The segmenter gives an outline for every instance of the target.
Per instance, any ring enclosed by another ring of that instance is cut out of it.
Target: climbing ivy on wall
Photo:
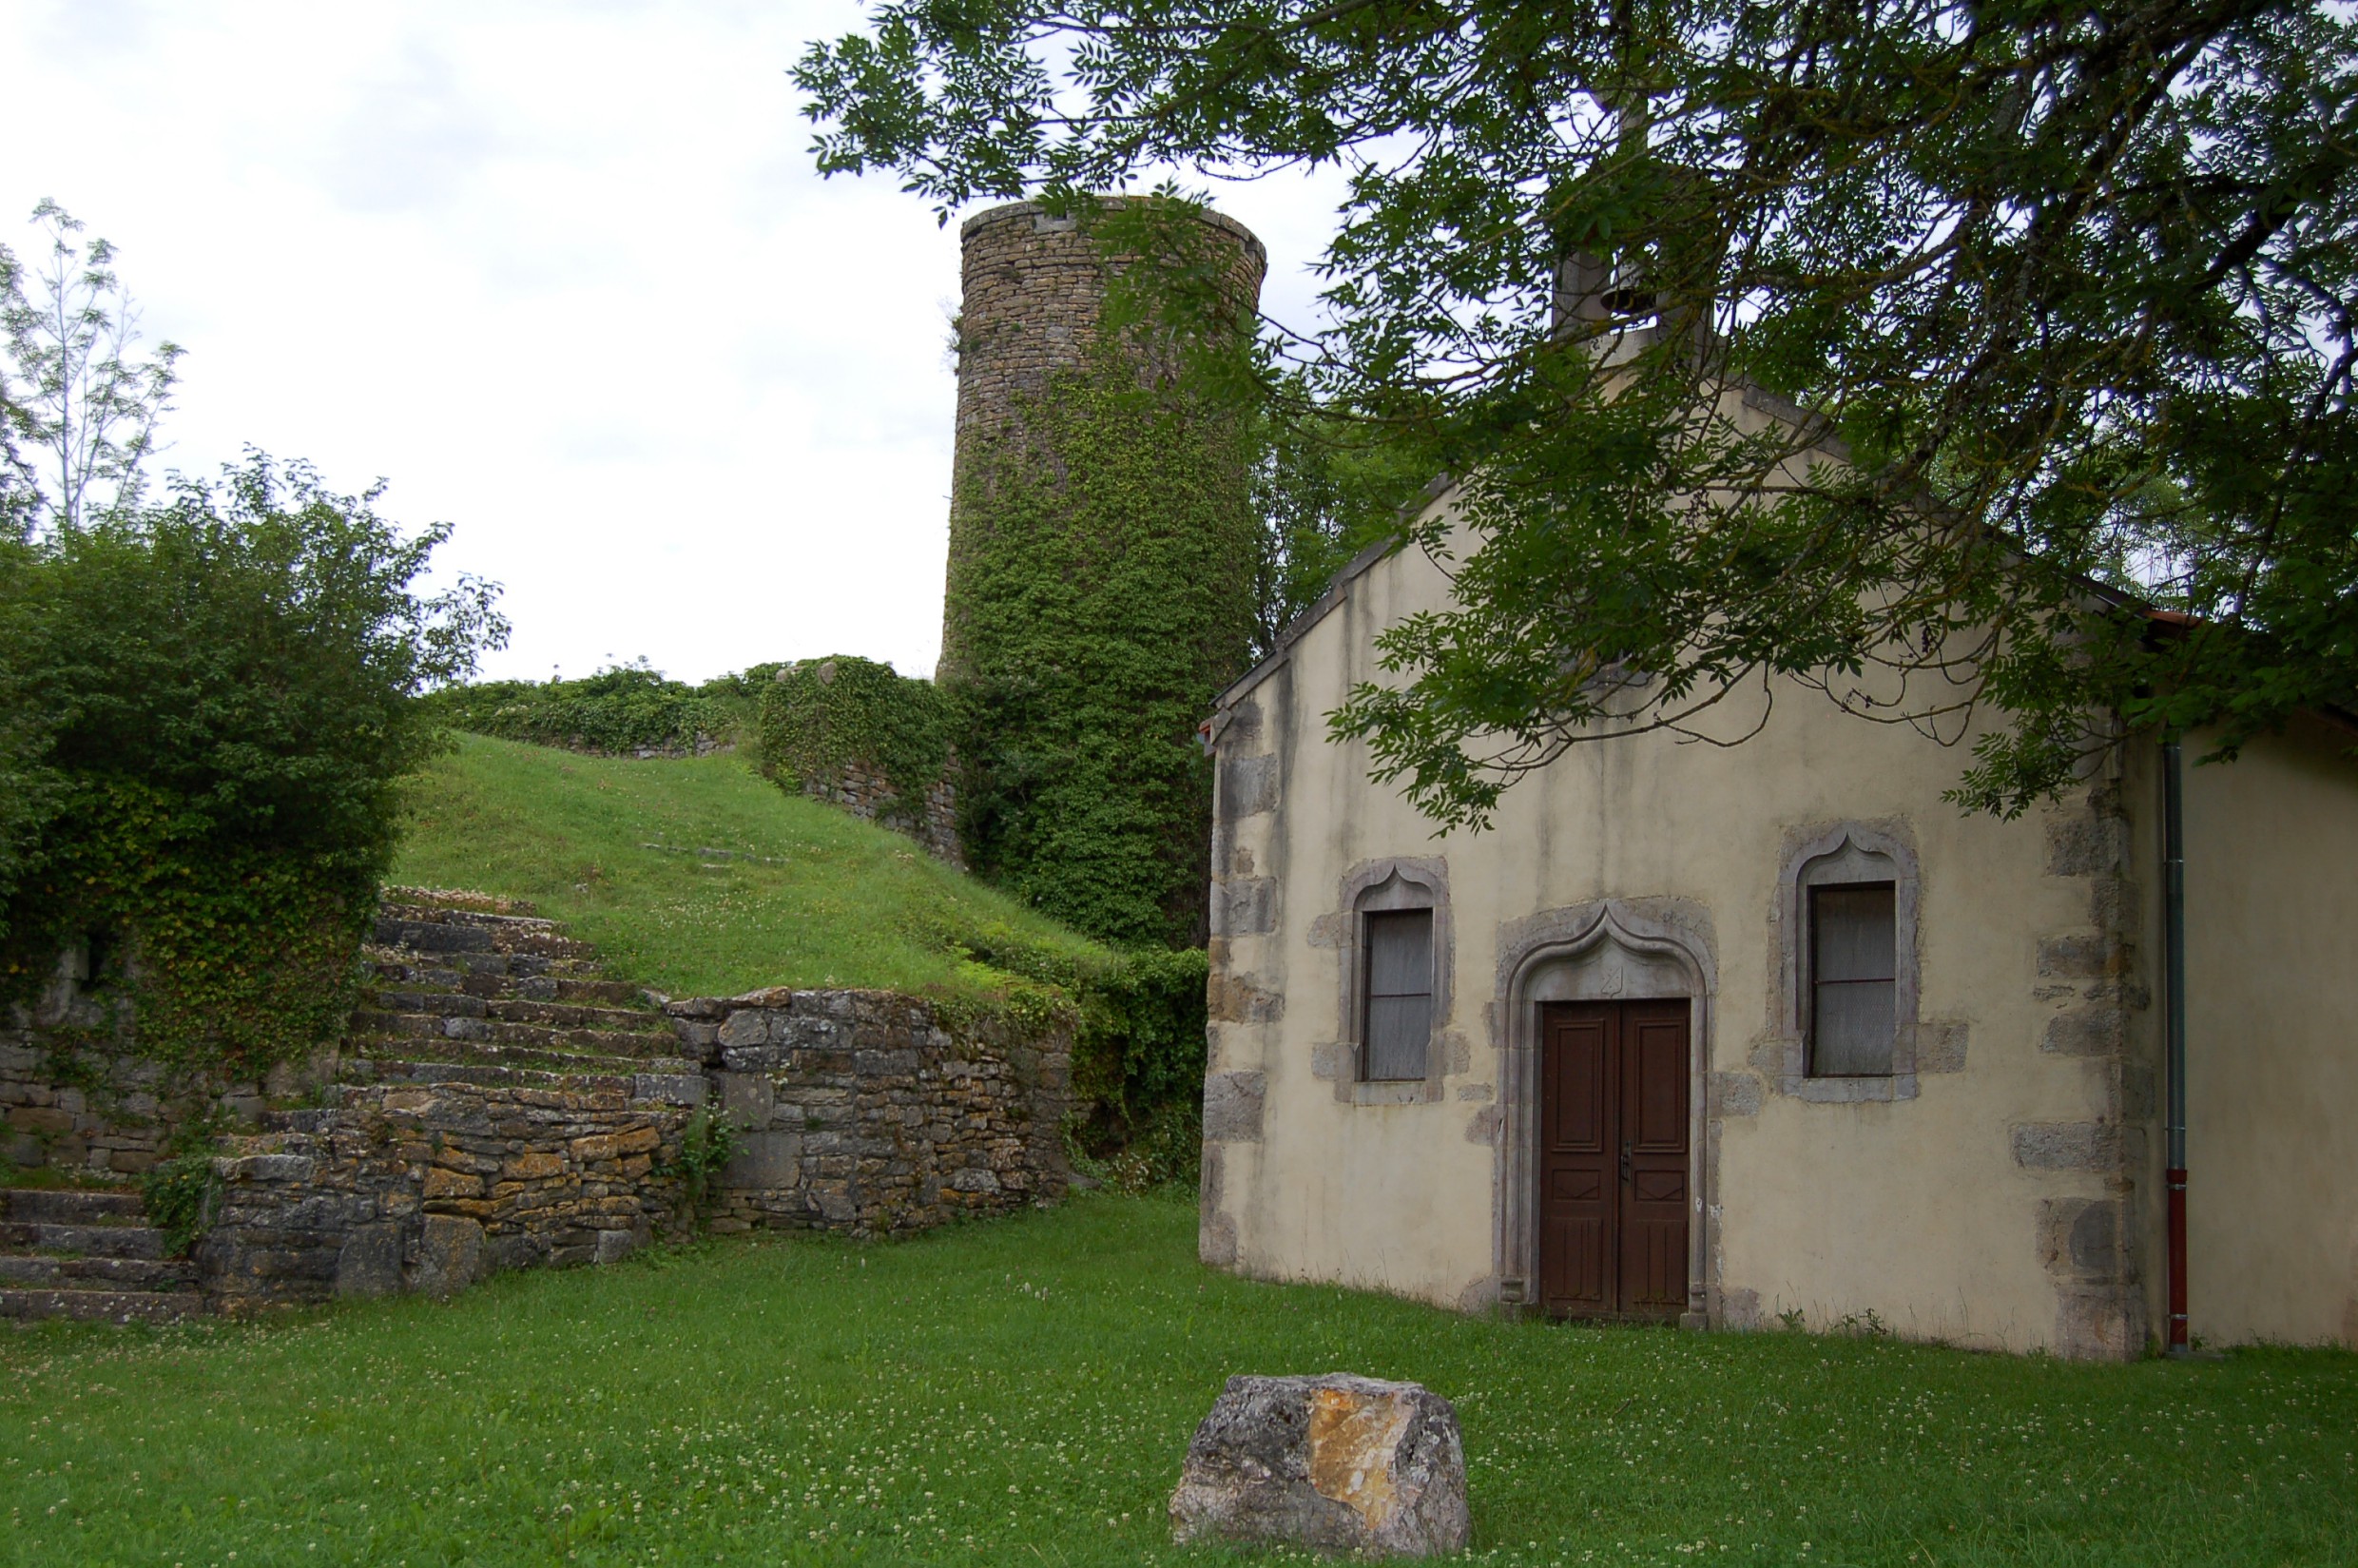
[[[764,774],[793,791],[810,781],[832,783],[851,765],[880,771],[900,799],[921,809],[928,790],[944,777],[951,750],[949,714],[933,682],[900,676],[888,665],[843,654],[779,667],[760,695],[757,726],[758,765]]]
[[[1195,732],[1216,693],[1244,669],[1252,641],[1258,526],[1250,510],[1241,417],[1228,410],[1142,387],[1135,364],[1101,348],[1085,367],[1053,377],[1045,394],[1021,405],[1019,422],[968,456],[947,593],[956,654],[946,648],[944,679],[960,762],[960,828],[970,865],[1044,911],[1103,940],[1181,946],[1204,940],[1211,775]]]

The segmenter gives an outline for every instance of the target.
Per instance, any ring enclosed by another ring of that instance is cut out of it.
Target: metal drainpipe
[[[2180,741],[2176,731],[2168,731],[2162,741],[2165,822],[2165,929],[2167,978],[2166,1042],[2167,1057],[2167,1202],[2168,1307],[2167,1353],[2189,1354],[2187,1233],[2187,1159],[2185,884]]]

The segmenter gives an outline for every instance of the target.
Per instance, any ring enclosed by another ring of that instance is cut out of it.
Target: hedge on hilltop
[[[927,791],[945,777],[951,762],[951,716],[934,683],[899,675],[888,665],[845,654],[775,667],[770,679],[760,683],[756,726],[758,765],[763,773],[792,792],[811,783],[833,783],[850,766],[880,773],[900,800],[921,808]]]
[[[668,679],[643,660],[604,668],[587,677],[545,682],[504,680],[454,686],[428,699],[435,715],[454,729],[597,754],[688,754],[736,743],[747,726],[763,680],[779,667],[766,665],[695,686]]]

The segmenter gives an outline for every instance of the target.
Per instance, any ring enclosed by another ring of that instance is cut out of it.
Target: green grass
[[[728,755],[694,760],[613,760],[463,734],[455,749],[412,784],[409,829],[392,876],[399,883],[521,896],[597,946],[616,973],[674,995],[730,995],[772,985],[974,990],[975,976],[922,934],[927,922],[998,922],[1072,954],[1096,951],[1089,942],[928,857],[907,839],[821,803],[786,795]],[[721,860],[695,853],[717,848],[735,858]]]
[[[2216,1364],[2069,1365],[1868,1340],[1506,1325],[1331,1288],[1244,1283],[1195,1265],[1191,1206],[1098,1194],[1053,1211],[866,1247],[824,1239],[714,1244],[596,1270],[506,1276],[444,1307],[415,1299],[345,1307],[291,1324],[120,1330],[62,1326],[0,1338],[0,1563],[154,1564],[1121,1563],[1220,1559],[1169,1549],[1162,1512],[1190,1432],[1230,1372],[1349,1370],[1422,1381],[1456,1400],[1465,1430],[1479,1559],[1502,1563],[2137,1564],[2351,1562],[2358,1552],[2358,1358],[2331,1351],[2248,1350]]]

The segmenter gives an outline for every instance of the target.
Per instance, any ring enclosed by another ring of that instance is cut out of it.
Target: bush
[[[701,743],[733,743],[753,707],[753,671],[723,677],[698,687],[672,680],[642,662],[613,667],[578,680],[487,682],[449,687],[428,699],[434,713],[452,727],[475,733],[599,754],[627,755],[640,751],[694,752]]]
[[[0,784],[10,800],[0,832],[0,991],[22,997],[43,982],[61,949],[79,939],[121,956],[111,971],[131,987],[146,1053],[247,1074],[303,1054],[340,1027],[356,978],[354,954],[396,839],[396,783],[434,751],[440,732],[416,699],[428,686],[462,674],[505,633],[490,586],[470,580],[431,598],[412,592],[446,526],[406,540],[372,509],[377,495],[332,494],[309,469],[252,455],[215,486],[181,480],[168,503],[10,545],[0,560]]]
[[[932,937],[972,962],[1007,977],[1015,1007],[1039,1011],[1044,1004],[1068,1009],[1073,1019],[1073,1140],[1083,1157],[1109,1166],[1131,1186],[1191,1178],[1199,1160],[1202,1095],[1207,1058],[1208,954],[1203,950],[1128,949],[1098,958],[1051,949],[1003,925],[940,926]]]

